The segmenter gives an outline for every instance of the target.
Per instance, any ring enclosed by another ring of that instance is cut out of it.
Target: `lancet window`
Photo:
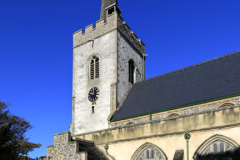
[[[134,82],[134,69],[135,71],[134,66],[134,62],[131,58],[129,61],[129,81],[132,85]]]
[[[90,62],[90,80],[93,80],[99,78],[99,57],[94,55],[91,59]]]

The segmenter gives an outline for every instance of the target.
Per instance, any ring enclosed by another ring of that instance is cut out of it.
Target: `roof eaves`
[[[219,100],[230,98],[240,96],[240,93],[236,94],[235,94],[222,97],[211,99],[202,101],[189,104],[178,106],[174,107],[161,110],[151,112],[145,113],[138,115],[131,116],[118,119],[114,120],[110,120],[110,122],[114,122],[127,119],[138,117],[146,115],[158,113],[167,111],[181,108],[192,106],[206,103],[214,101]]]

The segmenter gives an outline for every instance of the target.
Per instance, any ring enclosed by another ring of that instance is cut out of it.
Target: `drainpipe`
[[[145,79],[145,57],[149,55],[145,54],[143,54],[143,82]]]
[[[152,119],[152,114],[150,112],[149,117],[149,121],[153,120]]]
[[[189,140],[191,137],[192,136],[188,133],[187,132],[184,136],[184,137],[186,140],[187,154],[187,160],[189,160]]]
[[[107,151],[109,147],[107,144],[104,146],[106,154],[113,160],[114,160],[116,159],[107,152]]]

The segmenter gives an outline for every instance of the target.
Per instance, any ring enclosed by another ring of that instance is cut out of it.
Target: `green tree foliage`
[[[29,142],[29,138],[25,138],[25,132],[32,128],[32,127],[29,122],[24,119],[17,116],[11,114],[7,108],[11,106],[9,103],[5,103],[0,101],[0,160],[13,160],[30,159],[30,158],[26,156],[29,152],[34,150],[32,149],[38,148],[42,145]]]

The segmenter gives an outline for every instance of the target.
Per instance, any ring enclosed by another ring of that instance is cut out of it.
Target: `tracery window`
[[[166,156],[161,149],[154,145],[150,143],[146,143],[140,147],[139,148],[134,154],[132,158],[130,159],[133,160],[165,160],[167,159]]]
[[[155,150],[151,150],[151,154],[150,158],[154,158],[155,152]]]
[[[99,57],[94,55],[90,60],[90,80],[96,79],[99,78]]]
[[[213,151],[216,155],[217,151],[218,153],[217,148],[217,144],[213,144]]]
[[[202,153],[199,154],[204,155],[213,153],[216,154],[221,152],[230,151],[235,149],[235,147],[227,142],[221,141],[222,140],[218,140],[213,143],[208,145],[202,152]]]
[[[224,143],[220,143],[220,152],[224,152]]]
[[[150,148],[147,148],[143,151],[142,152],[138,157],[136,160],[165,160],[165,159],[161,152],[152,147],[148,147]]]
[[[200,158],[196,157],[199,155],[203,155],[216,154],[225,152],[230,151],[234,151],[238,146],[238,144],[234,141],[229,138],[226,137],[221,135],[216,135],[211,137],[202,144],[197,150],[194,155],[194,159],[198,160]]]

